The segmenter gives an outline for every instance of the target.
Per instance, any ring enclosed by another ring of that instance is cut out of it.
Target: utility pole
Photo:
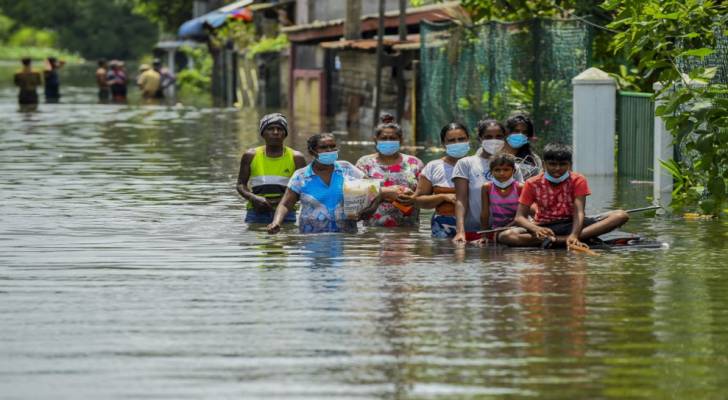
[[[385,7],[385,0],[379,0],[379,13],[377,45],[377,52],[376,50],[377,61],[375,102],[375,106],[373,120],[374,118],[373,124],[374,126],[378,125],[381,104],[380,106],[382,83],[382,73],[384,52],[383,45],[384,29]]]
[[[398,31],[399,35],[399,41],[407,41],[407,31],[406,16],[407,0],[399,0],[399,27]]]
[[[406,92],[405,69],[406,58],[405,57],[404,52],[400,51],[396,68],[397,68],[397,91],[398,95],[397,102],[397,120],[401,125],[404,113]],[[399,24],[398,33],[400,42],[405,42],[407,39],[407,31],[406,16],[407,0],[399,0]]]
[[[362,11],[361,0],[348,0],[346,3],[346,16],[344,30],[344,38],[348,40],[356,40],[361,38],[361,13]]]

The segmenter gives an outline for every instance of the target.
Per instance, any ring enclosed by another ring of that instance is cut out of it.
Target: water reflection
[[[19,113],[13,93],[0,88],[0,205],[0,360],[0,391],[4,398],[198,398],[203,397],[522,398],[720,398],[728,381],[721,369],[728,354],[728,273],[725,268],[727,224],[637,215],[625,228],[672,244],[669,251],[602,252],[594,257],[553,251],[460,247],[430,237],[429,214],[422,214],[419,230],[362,229],[360,234],[302,235],[291,225],[273,239],[261,228],[242,225],[244,205],[233,189],[241,152],[259,141],[256,124],[259,113],[189,107],[95,105],[95,88],[75,88],[64,84],[63,104],[41,105],[37,112]],[[595,179],[590,212],[615,207],[640,207],[651,190],[638,183]],[[366,145],[352,145],[346,149],[349,160],[372,150]],[[293,136],[294,146],[301,146],[303,138]]]

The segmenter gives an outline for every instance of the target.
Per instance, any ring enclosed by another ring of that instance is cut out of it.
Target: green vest
[[[267,198],[277,200],[281,198],[286,189],[289,179],[293,174],[295,170],[294,152],[291,148],[284,146],[283,155],[275,158],[269,157],[265,154],[265,146],[260,146],[255,149],[255,154],[251,162],[250,169],[250,176],[248,185],[253,193]],[[248,208],[252,208],[252,203],[248,202]]]

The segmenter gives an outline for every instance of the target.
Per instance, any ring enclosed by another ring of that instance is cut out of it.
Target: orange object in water
[[[414,207],[410,205],[405,205],[397,201],[393,201],[392,204],[394,206],[400,210],[404,216],[408,216],[412,214]]]

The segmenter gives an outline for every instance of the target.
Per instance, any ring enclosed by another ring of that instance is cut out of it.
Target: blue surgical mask
[[[515,179],[512,177],[507,180],[508,181],[502,182],[497,180],[494,177],[492,181],[494,185],[501,189],[505,189],[509,187],[510,185],[514,183]]]
[[[387,156],[392,155],[398,152],[400,148],[400,141],[377,141],[376,146],[377,151],[381,154]]]
[[[506,139],[508,143],[511,148],[516,149],[520,148],[527,144],[529,142],[528,138],[525,134],[521,133],[514,133],[510,135],[509,135]]]
[[[467,142],[463,142],[461,143],[455,143],[446,145],[446,154],[451,157],[458,159],[463,157],[467,155],[470,150],[470,144]]]
[[[334,163],[338,158],[338,150],[333,151],[320,153],[318,153],[317,160],[320,163],[324,165],[333,165]]]
[[[555,178],[546,171],[544,174],[545,178],[550,182],[556,184],[563,182],[568,179],[570,175],[569,171],[565,172],[564,174],[557,178]]]

